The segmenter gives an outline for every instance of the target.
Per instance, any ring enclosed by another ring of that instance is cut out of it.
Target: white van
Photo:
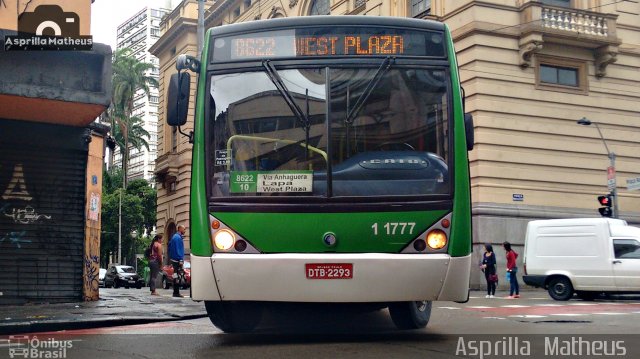
[[[556,300],[569,300],[575,292],[582,299],[589,300],[601,293],[625,293],[640,292],[640,228],[630,226],[623,220],[604,218],[583,218],[576,219],[539,220],[528,222],[524,253],[524,274],[523,279],[526,284],[547,289],[551,297]]]

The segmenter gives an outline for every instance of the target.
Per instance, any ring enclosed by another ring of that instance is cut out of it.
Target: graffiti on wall
[[[5,203],[0,205],[0,214],[13,220],[13,223],[20,225],[29,225],[40,221],[53,219],[50,215],[39,213],[32,205],[18,205],[13,201],[32,201],[33,197],[30,193],[28,189],[24,174],[23,165],[19,163],[13,167],[12,176],[4,190],[0,189],[2,196],[1,198],[6,201],[11,201],[15,203]],[[0,243],[8,243],[12,245],[17,249],[21,249],[23,244],[31,243],[31,240],[22,239],[26,235],[26,231],[17,231],[13,230],[0,235]]]
[[[100,259],[96,256],[84,256],[84,286],[85,288],[84,293],[98,293],[98,284],[100,269]],[[91,295],[85,295],[84,301],[94,300]]]
[[[32,200],[32,197],[27,190],[26,183],[24,177],[23,164],[16,164],[14,168],[13,175],[6,188],[2,196],[3,200],[8,200],[13,199],[29,201]]]
[[[94,301],[99,299],[99,264],[100,242],[100,226],[99,222],[100,208],[100,193],[90,192],[89,197],[87,219],[87,233],[85,239],[85,250],[84,257],[85,266],[83,274],[84,280],[83,297],[85,301]]]
[[[47,215],[37,213],[34,208],[30,206],[25,206],[27,207],[21,209],[13,207],[11,212],[4,211],[4,215],[13,219],[14,223],[26,224],[30,224],[38,221],[43,218],[48,220],[52,217]]]
[[[16,232],[12,231],[5,234],[4,236],[0,237],[0,243],[9,243],[13,245],[18,249],[22,249],[21,244],[27,243],[31,243],[31,240],[21,239],[25,236],[26,232],[24,231]]]

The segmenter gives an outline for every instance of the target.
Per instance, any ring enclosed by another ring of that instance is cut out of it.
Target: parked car
[[[523,279],[526,284],[547,289],[551,297],[556,300],[570,300],[575,292],[581,299],[591,300],[603,293],[609,294],[640,293],[640,228],[629,226],[626,221],[606,218],[583,218],[577,219],[537,220],[529,222],[525,241],[524,274]]]
[[[162,286],[165,290],[171,287],[173,282],[173,276],[174,272],[173,267],[170,263],[162,267]],[[191,282],[190,271],[190,261],[184,261],[183,267],[185,272],[184,279],[181,278],[180,286],[185,289],[190,287]]]
[[[99,287],[105,287],[105,277],[107,270],[103,268],[100,268],[99,271]]]
[[[111,265],[107,271],[105,277],[104,284],[106,288],[113,287],[117,288],[122,287],[128,288],[131,287],[135,287],[139,289],[144,285],[144,281],[136,272],[135,268],[131,266],[123,265]]]

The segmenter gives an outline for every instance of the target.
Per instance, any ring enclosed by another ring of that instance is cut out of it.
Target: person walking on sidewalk
[[[162,237],[161,233],[154,236],[151,244],[149,260],[150,275],[149,284],[151,295],[159,295],[156,291],[156,280],[160,270],[163,260]]]
[[[510,287],[510,294],[507,298],[509,299],[520,298],[519,291],[519,286],[517,278],[517,270],[516,261],[518,254],[511,248],[511,244],[506,241],[502,244],[506,252],[507,267],[506,269],[509,277]]]
[[[487,285],[487,293],[486,298],[494,298],[497,284],[496,263],[495,253],[494,252],[491,244],[487,242],[484,246],[485,248],[485,252],[483,256],[481,267],[484,272],[485,277]]]
[[[177,231],[173,236],[170,241],[168,246],[169,258],[174,271],[173,278],[173,297],[184,297],[180,294],[179,290],[180,282],[179,284],[178,273],[184,269],[182,269],[184,261],[184,244],[183,239],[185,232],[185,227],[182,225],[178,225]]]

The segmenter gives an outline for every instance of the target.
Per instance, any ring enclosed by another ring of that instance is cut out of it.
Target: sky
[[[114,49],[116,45],[117,27],[146,6],[157,7],[162,7],[168,1],[164,0],[95,0],[91,8],[91,34],[94,42],[108,44]],[[174,1],[176,4],[178,1]]]

